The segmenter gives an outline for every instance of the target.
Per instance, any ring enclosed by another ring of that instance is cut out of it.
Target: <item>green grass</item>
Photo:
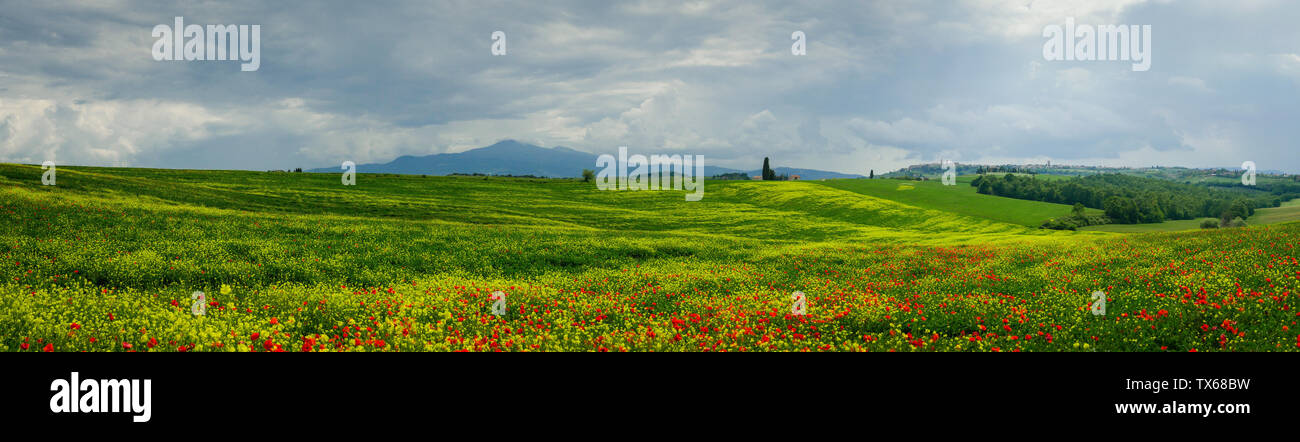
[[[969,185],[974,176],[959,176],[955,186],[944,186],[938,181],[909,181],[885,179],[870,180],[853,179],[818,181],[821,185],[888,200],[924,209],[941,211],[1001,222],[1036,228],[1048,219],[1069,215],[1073,207],[1066,205],[1024,200],[979,194],[975,188]],[[905,183],[915,187],[910,190],[900,190],[899,185]],[[1102,214],[1101,210],[1087,209],[1089,214]]]
[[[1123,233],[1173,232],[1177,231],[1194,230],[1199,229],[1202,220],[1211,218],[1205,218],[1203,219],[1166,221],[1159,223],[1135,224],[1110,224],[1094,226],[1088,226],[1078,229],[1081,231],[1089,231]]]
[[[685,202],[683,192],[596,191],[593,184],[569,180],[359,175],[355,188],[340,185],[339,175],[60,167],[57,186],[41,186],[39,167],[0,164],[0,318],[0,351],[452,351],[1172,351],[1295,350],[1295,334],[1280,328],[1295,320],[1290,297],[1300,292],[1292,246],[1300,223],[1209,231],[1128,235],[1036,229],[1043,204],[974,194],[970,186],[879,180],[796,182],[709,181],[701,202]],[[1088,313],[1089,295],[1106,290],[1110,316]],[[795,290],[808,294],[807,316],[787,314]],[[192,315],[191,293],[204,290],[210,303],[204,315]],[[493,291],[510,294],[506,313],[491,313]],[[1219,329],[1229,325],[1249,332],[1230,336]]]
[[[1284,223],[1289,222],[1300,221],[1300,199],[1284,202],[1280,207],[1272,208],[1257,209],[1255,214],[1247,219],[1247,225],[1260,225]]]
[[[26,184],[33,192],[116,200],[126,205],[140,200],[167,206],[225,209],[251,213],[282,213],[494,225],[516,225],[645,232],[699,233],[786,242],[830,239],[904,242],[927,241],[936,232],[973,235],[1041,235],[1045,233],[989,219],[967,217],[822,185],[817,182],[707,181],[705,199],[696,204],[684,204],[683,192],[596,192],[591,184],[569,179],[527,179],[480,177],[431,177],[359,174],[357,186],[342,187],[336,174],[301,174],[256,172],[60,167],[57,187],[38,186],[39,169],[32,166],[0,165],[0,184]]]

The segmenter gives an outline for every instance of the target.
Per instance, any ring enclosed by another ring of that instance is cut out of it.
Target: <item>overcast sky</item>
[[[632,152],[703,154],[711,165],[756,169],[766,155],[777,165],[863,173],[946,159],[981,163],[1036,162],[1118,166],[1237,166],[1250,159],[1263,170],[1300,170],[1300,1],[1222,1],[1015,1],[661,2],[322,1],[299,7],[264,1],[0,1],[0,162],[262,170],[388,161],[398,156],[461,151],[509,138],[545,146],[566,146],[594,153],[612,153],[625,144]],[[237,61],[154,61],[152,29],[179,16],[188,24],[261,25],[260,69],[243,73]],[[1063,25],[1067,16],[1082,24],[1152,25],[1151,68],[1139,73],[1126,61],[1050,61],[1043,59],[1044,25]],[[505,31],[507,55],[492,56],[492,32]],[[791,55],[793,31],[807,36],[807,55]]]

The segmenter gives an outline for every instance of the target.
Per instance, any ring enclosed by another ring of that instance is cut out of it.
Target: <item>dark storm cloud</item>
[[[314,2],[297,8],[274,2],[0,2],[0,160],[30,162],[53,158],[66,163],[265,169],[336,164],[342,157],[360,162],[478,147],[505,138],[607,153],[622,145],[646,151],[672,150],[706,154],[714,164],[749,167],[769,155],[785,165],[858,172],[886,170],[920,161],[1038,161],[1141,166],[1151,165],[1232,166],[1249,158],[1265,169],[1300,169],[1293,152],[1300,71],[1296,4],[1281,1],[1183,2],[1124,0],[1072,2],[988,1],[878,2]],[[1126,62],[1057,62],[1042,59],[1042,26],[1062,23],[1069,16],[1082,23],[1153,25],[1152,69],[1134,73]],[[241,73],[237,61],[153,61],[152,26],[170,23],[178,15],[189,24],[261,25],[261,68]],[[806,32],[808,56],[790,55],[791,32]],[[506,31],[508,55],[492,56],[490,34]]]

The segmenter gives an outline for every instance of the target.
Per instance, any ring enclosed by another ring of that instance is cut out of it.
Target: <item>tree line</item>
[[[1134,224],[1212,217],[1231,220],[1237,217],[1248,218],[1258,208],[1280,206],[1283,201],[1300,197],[1300,186],[1287,183],[1246,187],[1212,187],[1116,173],[1091,175],[1063,180],[1042,180],[1027,176],[1007,175],[981,175],[970,183],[982,194],[1071,205],[1078,203],[1086,207],[1103,210],[1113,223]]]

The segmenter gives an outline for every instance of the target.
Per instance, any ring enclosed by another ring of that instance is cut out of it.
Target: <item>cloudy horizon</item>
[[[864,174],[949,159],[966,164],[1044,163],[1118,167],[1234,167],[1251,160],[1262,170],[1300,171],[1294,140],[1300,139],[1300,42],[1300,4],[1282,1],[935,1],[911,2],[562,2],[532,3],[395,1],[378,5],[331,1],[286,10],[253,2],[0,2],[0,162],[146,167],[260,170],[387,162],[399,156],[459,152],[508,139],[544,146],[564,146],[595,154],[616,152],[619,145],[644,153],[702,154],[712,165],[750,170],[770,156],[774,165]],[[177,17],[192,25],[260,25],[260,67],[242,72],[238,61],[155,61],[153,28]],[[1043,58],[1044,26],[1076,24],[1152,26],[1150,70],[1134,71],[1128,61],[1050,61]],[[506,33],[506,55],[494,56],[490,50],[496,30]],[[791,54],[791,33],[805,33],[807,55]]]

